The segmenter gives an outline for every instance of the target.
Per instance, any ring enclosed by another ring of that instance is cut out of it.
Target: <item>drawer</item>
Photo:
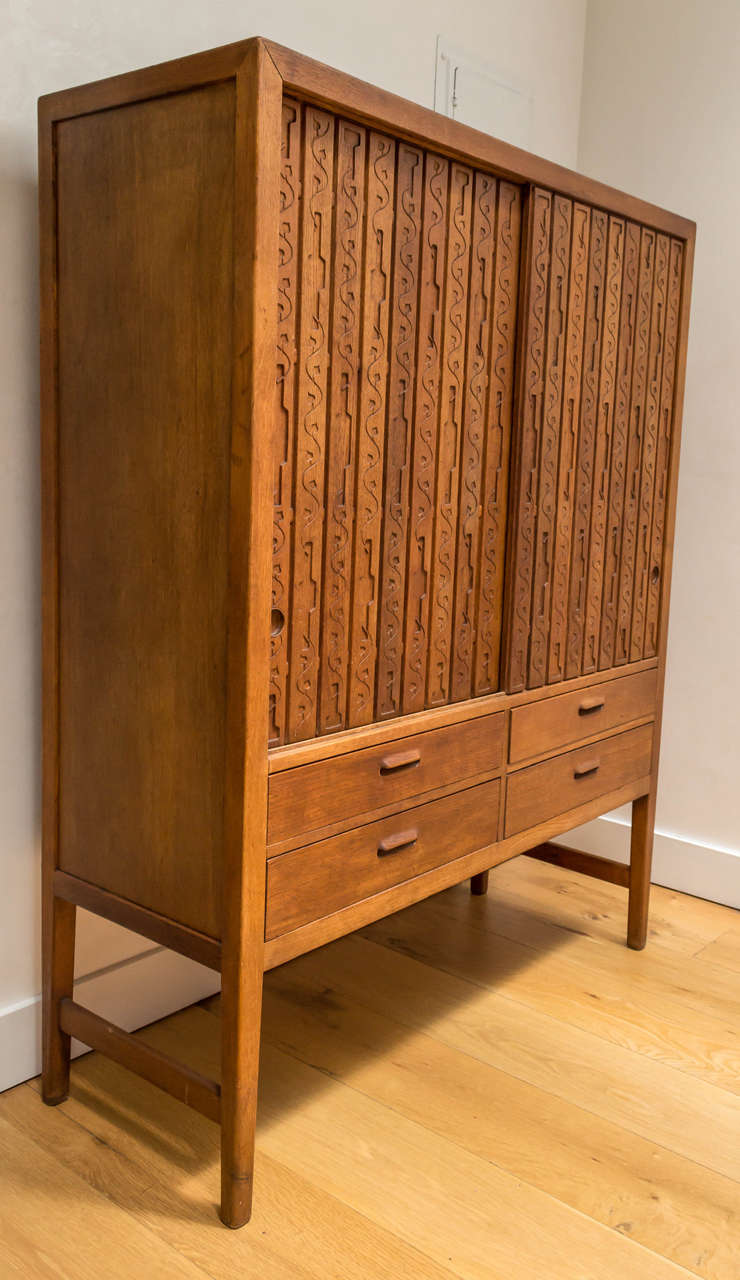
[[[593,685],[574,692],[545,699],[514,709],[512,715],[509,760],[514,762],[547,752],[599,733],[615,729],[632,721],[655,714],[657,691],[657,671],[653,669]]]
[[[510,774],[508,778],[505,833],[508,837],[647,776],[650,772],[653,726],[647,725],[574,750]]]
[[[493,780],[409,809],[401,813],[268,860],[267,869],[266,936],[268,940],[346,907],[413,877],[497,841],[501,781]]]
[[[482,774],[500,772],[503,764],[505,716],[500,713],[487,715],[273,774],[269,780],[268,845],[304,835],[315,829],[346,819],[358,818],[386,805],[398,803],[436,788],[454,784]]]

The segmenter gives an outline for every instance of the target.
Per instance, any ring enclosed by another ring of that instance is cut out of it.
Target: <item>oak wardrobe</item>
[[[44,1098],[52,1104],[67,1096],[71,1035],[116,1058],[222,1125],[222,1220],[235,1227],[249,1218],[263,970],[468,877],[484,893],[490,867],[529,850],[555,858],[549,839],[628,801],[634,805],[630,868],[582,857],[581,866],[629,887],[628,945],[641,948],[646,935],[694,224],[257,38],[43,98],[40,103],[44,620]],[[80,905],[222,972],[223,1070],[218,1084],[151,1050],[73,999],[75,908]]]

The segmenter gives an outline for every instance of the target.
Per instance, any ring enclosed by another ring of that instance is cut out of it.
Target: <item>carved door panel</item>
[[[274,746],[494,691],[498,688],[506,514],[520,244],[520,189],[489,174],[295,99],[284,101],[279,252],[272,642],[269,737]]]
[[[666,496],[672,428],[683,244],[651,229],[541,189],[533,189],[527,202],[526,273],[522,306],[517,417],[514,434],[512,522],[507,593],[508,640],[505,684],[510,692],[531,688],[656,655]]]

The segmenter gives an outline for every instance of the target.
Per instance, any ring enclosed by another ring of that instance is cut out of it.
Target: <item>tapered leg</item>
[[[222,1073],[221,1096],[221,1219],[227,1227],[239,1228],[249,1221],[251,1213],[259,1060],[262,987],[262,958],[260,953],[259,964],[249,963],[240,970],[224,967],[222,975]]]
[[[489,875],[489,871],[487,870],[470,877],[470,887],[472,895],[484,895],[488,892]]]
[[[634,801],[632,807],[632,816],[627,943],[630,948],[639,950],[644,948],[647,935],[655,814],[655,788],[649,794]]]
[[[44,891],[43,919],[42,1068],[42,1097],[47,1104],[54,1105],[64,1101],[68,1097],[70,1066],[70,1036],[61,1031],[59,1024],[59,1006],[62,999],[73,995],[76,910],[74,905],[54,896],[48,885]]]

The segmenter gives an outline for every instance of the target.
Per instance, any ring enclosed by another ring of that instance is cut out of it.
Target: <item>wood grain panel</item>
[[[516,334],[518,268],[520,245],[521,203],[518,189],[501,181],[498,187],[493,293],[487,422],[485,434],[481,510],[479,593],[476,619],[473,694],[477,696],[494,692],[499,686],[499,659],[501,644],[501,615],[504,584],[504,561],[514,369],[514,346]]]
[[[665,350],[663,363],[655,486],[644,654],[653,657],[658,651],[659,610],[667,495],[673,430],[674,395],[683,255],[683,247],[680,241],[671,241],[665,337]]]
[[[582,667],[586,617],[589,544],[595,453],[597,433],[598,399],[604,300],[605,266],[607,247],[607,216],[601,210],[592,210],[584,344],[579,437],[575,481],[574,519],[571,555],[566,662],[565,674],[569,678],[581,673]]]
[[[282,129],[279,224],[277,365],[275,419],[275,472],[274,495],[270,689],[269,702],[269,743],[277,744],[285,740],[288,686],[288,632],[290,612],[291,558],[293,515],[293,480],[296,398],[295,354],[297,345],[300,192],[301,106],[295,100],[284,99],[282,113]]]
[[[224,790],[227,554],[231,395],[231,342],[234,88],[224,84],[62,122],[57,129],[59,176],[59,563],[61,672],[59,706],[61,743],[59,865],[63,870],[210,936],[220,936]],[[198,252],[183,255],[182,246],[193,244]]]
[[[642,656],[644,645],[651,549],[651,536],[659,424],[660,400],[664,351],[664,338],[670,241],[667,236],[657,235],[656,240],[652,312],[648,358],[645,427],[642,444],[639,506],[636,547],[631,638],[631,659],[637,653]]]
[[[328,337],[330,300],[329,277],[332,231],[334,144],[334,116],[310,106],[304,109],[304,137],[302,168],[299,347],[297,354],[297,406],[295,432],[294,546],[290,638],[290,681],[288,707],[288,730],[290,740],[301,741],[314,735],[317,721],[322,558],[324,523],[324,471],[326,440],[326,406],[330,352]]]
[[[651,229],[641,228],[640,259],[630,409],[630,422],[627,455],[626,484],[623,523],[615,665],[629,661],[631,650],[632,616],[642,445],[644,430],[645,398],[655,251],[655,234]]]
[[[520,191],[510,184],[289,96],[284,99],[279,245],[271,668],[269,742],[274,747],[495,691],[497,687],[519,256]]]
[[[278,746],[488,694],[500,687],[499,655],[506,612],[505,688],[513,693],[651,657],[656,651],[682,262],[680,241],[540,187],[529,190],[524,244],[520,189],[481,171],[290,98],[285,100],[281,228],[270,743]],[[520,368],[514,394],[515,345]],[[296,195],[293,172],[303,175]]]
[[[569,576],[575,497],[575,477],[579,435],[583,350],[587,301],[587,279],[590,233],[590,212],[587,207],[577,204],[573,207],[567,327],[558,478],[557,511],[552,573],[552,604],[548,659],[548,682],[558,682],[565,678],[568,613]]]
[[[464,382],[473,194],[473,172],[455,163],[450,170],[450,189],[442,345],[437,463],[435,525],[432,565],[427,691],[427,706],[442,705],[449,700],[459,475],[465,390]]]
[[[611,472],[604,552],[605,556],[599,667],[603,669],[613,666],[616,636],[621,550],[622,521],[624,512],[626,468],[632,377],[632,365],[639,265],[640,229],[633,223],[627,223],[625,233],[624,262],[620,310],[620,322],[613,429]]]
[[[527,279],[523,303],[525,319],[520,354],[521,382],[518,430],[511,508],[515,515],[509,571],[509,597],[508,672],[507,687],[510,692],[519,691],[526,686],[538,494],[538,471],[543,397],[552,204],[552,193],[535,189],[529,196],[527,240]]]
[[[514,432],[515,462],[512,493],[507,620],[510,635],[505,684],[510,693],[588,674],[655,655],[665,532],[665,507],[680,298],[681,244],[644,227],[536,189],[531,193],[521,319],[520,384]]]
[[[463,431],[460,470],[460,492],[456,564],[451,691],[452,701],[471,697],[475,630],[475,613],[479,559],[482,466],[484,450],[489,377],[492,301],[495,254],[496,182],[490,175],[478,173],[475,178],[470,276],[467,359],[463,408]]]
[[[542,431],[540,446],[537,509],[537,525],[534,559],[531,626],[529,648],[529,687],[544,685],[546,678],[551,609],[551,588],[553,577],[553,551],[558,485],[558,471],[565,348],[564,336],[566,325],[572,215],[572,203],[556,195],[553,202],[550,276],[549,281]]]
[[[401,144],[398,149],[394,243],[393,289],[384,500],[383,566],[378,637],[377,719],[399,714],[402,708],[403,634],[407,564],[410,471],[416,374],[416,350],[424,158],[421,150]]]
[[[444,284],[445,236],[449,166],[441,157],[431,155],[426,158],[423,215],[417,358],[417,390],[414,423],[405,637],[403,699],[405,713],[425,708],[427,659],[429,640],[429,611],[435,502],[435,465],[437,452],[439,395],[442,339],[442,303]]]
[[[356,464],[351,633],[347,723],[351,726],[369,723],[374,717],[375,677],[377,653],[377,622],[380,568],[383,474],[388,366],[392,253],[394,213],[395,142],[371,131],[368,138],[360,399]]]
[[[362,244],[365,202],[366,135],[361,127],[342,121],[337,124],[335,222],[332,273],[331,365],[329,403],[331,427],[327,435],[327,494],[325,506],[325,529],[321,647],[319,732],[338,730],[345,722],[349,644],[351,562],[355,501],[354,484],[360,366]]]
[[[590,532],[582,672],[587,675],[598,668],[604,573],[605,542],[614,428],[613,418],[624,247],[624,222],[610,217],[608,228],[607,258],[598,399]]]

